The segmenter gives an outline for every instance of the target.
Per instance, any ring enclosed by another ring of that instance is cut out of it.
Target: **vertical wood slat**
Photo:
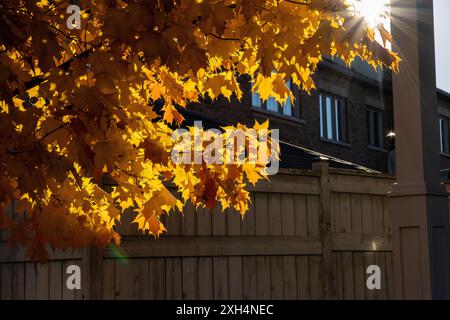
[[[368,276],[366,273],[367,267],[375,264],[374,253],[372,252],[364,252],[364,267],[365,279],[366,281]],[[368,289],[367,285],[365,286],[366,290],[366,299],[371,300],[375,300],[376,298],[377,290],[372,290]]]
[[[11,300],[13,297],[13,264],[11,263],[5,263],[0,266],[1,277],[1,281],[0,296],[1,300]]]
[[[182,299],[182,265],[181,258],[166,258],[166,293],[167,299],[172,300],[178,300]]]
[[[236,256],[229,256],[228,259],[228,269],[229,291],[229,299],[239,300],[243,299],[243,266],[242,257]],[[242,234],[241,217],[240,213],[230,208],[227,214],[227,233],[228,237],[241,236]]]
[[[355,284],[354,279],[354,267],[352,253],[350,252],[343,252],[342,254],[343,276],[343,298],[347,300],[351,300],[355,298],[355,292],[354,288]]]
[[[148,261],[149,273],[148,271],[149,277],[149,299],[155,300],[156,299],[161,300],[167,298],[167,287],[166,278],[167,280],[166,271],[166,260],[163,258],[150,258]]]
[[[271,299],[270,286],[270,261],[269,257],[265,256],[257,256],[256,259],[257,288],[257,299]],[[257,210],[256,215],[255,213],[256,228],[255,232],[256,236],[267,236],[269,233],[269,220],[268,197],[267,193],[255,193],[255,206]]]
[[[41,300],[45,300],[49,299],[49,266],[46,262],[46,264],[38,264],[37,267],[37,299]]]
[[[355,233],[361,233],[363,229],[362,224],[362,206],[361,195],[359,194],[352,194],[351,197],[351,223],[352,227],[351,231]]]
[[[295,257],[297,285],[297,299],[303,300],[310,299],[310,288],[309,265],[309,260],[308,256],[298,256]],[[308,237],[309,232],[308,229],[308,209],[306,197],[305,195],[300,195],[296,194],[294,197],[295,225],[295,235],[298,236]]]
[[[115,297],[116,299],[125,300],[131,299],[131,288],[130,284],[132,281],[132,276],[131,272],[130,261],[121,259],[115,259]]]
[[[213,257],[213,278],[214,288],[213,292],[215,300],[221,300],[228,299],[229,294],[229,290],[228,269],[228,257]],[[222,212],[221,208],[217,206],[217,207],[213,209],[212,230],[212,236],[225,236],[227,233],[227,223],[226,214]]]
[[[198,257],[198,295],[199,299],[209,300],[213,299],[213,268],[212,257]],[[199,208],[197,214],[197,234],[200,236],[212,236],[212,213],[210,209]]]
[[[380,289],[375,291],[376,297],[376,299],[381,300],[386,300],[387,298],[387,278],[386,257],[386,253],[384,252],[375,252],[374,255],[374,264],[379,266],[381,271],[381,287]]]
[[[385,255],[386,261],[386,276],[387,294],[387,298],[390,299],[394,299],[394,285],[393,272],[393,268],[392,253],[390,252],[386,252],[386,257]]]
[[[62,299],[62,289],[63,283],[62,266],[62,262],[58,260],[54,261],[50,261],[49,264],[49,277],[50,275],[49,284],[49,298],[52,300],[58,300]]]
[[[25,265],[25,299],[27,300],[36,299],[36,285],[37,287],[36,278],[36,274],[37,272],[35,263],[27,262]]]
[[[350,194],[346,193],[339,194],[340,224],[340,232],[347,233],[352,232],[355,225],[358,229],[360,226],[360,213],[357,208],[355,208],[356,212],[353,214],[353,205],[356,205],[354,200]],[[340,254],[340,258],[341,272],[340,279],[342,287],[341,290],[341,299],[354,299],[353,263],[352,256],[351,252],[343,252]],[[356,224],[351,220],[356,217]]]
[[[105,259],[103,260],[102,289],[102,298],[107,300],[111,300],[115,299],[115,259]]]
[[[320,206],[318,211],[319,221],[319,229],[322,245],[321,268],[320,268],[322,284],[322,296],[327,299],[335,299],[338,297],[337,292],[337,281],[336,256],[332,251],[332,218],[333,214],[331,211],[331,195],[329,183],[329,162],[321,159],[313,163],[313,170],[320,172]],[[317,264],[316,257],[311,257],[314,268]],[[310,271],[314,270],[310,263]]]
[[[242,258],[242,266],[243,288],[243,299],[249,300],[250,299],[257,299],[257,274],[256,257],[252,256],[247,256]],[[242,224],[242,236],[253,236],[256,234],[255,221],[256,206],[255,197],[255,193],[251,193],[252,204],[249,209],[249,211],[244,217]]]
[[[283,257],[279,256],[269,256],[270,266],[270,277],[271,299],[283,299],[284,295],[284,290]],[[282,225],[281,202],[281,198],[280,194],[269,194],[268,200],[269,202],[269,236],[282,236]]]
[[[198,299],[198,258],[194,257],[183,257],[182,260],[182,299]],[[188,237],[195,236],[196,232],[196,212],[194,206],[190,203],[188,203],[185,208],[184,212],[184,216],[182,220],[182,235]]]
[[[138,258],[136,259],[131,259],[129,266],[131,273],[132,278],[130,283],[131,287],[131,297],[129,298],[143,300],[149,299],[150,294],[149,293],[150,289],[149,288],[149,276],[148,271],[149,273],[148,259],[144,258]]]
[[[284,286],[284,298],[292,300],[297,298],[297,287],[296,264],[295,256],[283,256],[283,272],[284,280],[283,278]],[[282,236],[295,236],[295,216],[294,199],[293,195],[283,194],[281,198],[282,208]]]
[[[356,299],[360,300],[365,299],[366,283],[365,271],[364,262],[364,253],[360,252],[354,252],[352,257],[353,259],[354,266],[353,271],[354,281],[355,299]]]
[[[182,262],[181,258],[165,258],[165,268],[164,272],[165,291],[166,299],[182,299]],[[183,215],[176,212],[172,212],[166,219],[167,227],[167,236],[178,236],[182,234],[182,223]],[[152,284],[159,280],[152,275]]]

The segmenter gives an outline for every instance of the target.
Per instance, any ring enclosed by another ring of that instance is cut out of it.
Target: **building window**
[[[347,139],[346,134],[346,116],[345,107],[343,99],[323,93],[319,93],[319,98],[320,127],[320,134],[321,138],[337,142],[346,142]]]
[[[371,109],[367,109],[367,123],[368,141],[368,145],[372,147],[380,148],[384,148],[383,137],[383,118],[381,110]]]
[[[286,86],[292,91],[295,98],[295,102],[292,102],[290,97],[282,104],[278,103],[274,97],[270,97],[265,101],[263,102],[259,94],[260,93],[252,93],[252,107],[262,109],[274,113],[280,114],[285,116],[290,117],[300,118],[300,92],[297,86],[292,85],[291,81],[287,81]]]
[[[440,142],[440,152],[442,153],[449,154],[449,119],[445,117],[440,116],[439,118],[439,122]]]

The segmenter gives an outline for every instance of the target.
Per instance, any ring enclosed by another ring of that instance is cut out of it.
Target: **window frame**
[[[374,107],[366,106],[366,122],[368,145],[369,147],[383,150],[385,146],[384,135],[384,114],[383,110]],[[378,146],[376,143],[378,139]],[[375,121],[378,123],[375,125]],[[376,114],[376,119],[374,118]]]
[[[320,138],[323,140],[344,145],[348,145],[348,134],[347,111],[347,102],[346,98],[331,93],[326,91],[320,90],[318,93],[319,106]],[[330,122],[327,118],[331,118]],[[328,132],[331,131],[331,136]]]
[[[439,138],[440,153],[446,155],[450,155],[450,120],[448,117],[439,114],[438,117]],[[443,123],[445,123],[445,125],[447,133],[446,136],[443,130]],[[445,143],[446,141],[446,145],[444,145]]]
[[[301,100],[301,94],[300,89],[296,85],[292,83],[292,80],[287,81],[290,86],[289,90],[293,93],[295,99],[294,102],[290,101],[290,97],[289,99],[291,106],[291,114],[287,114],[284,112],[285,108],[280,102],[276,102],[277,106],[277,111],[268,108],[268,102],[272,101],[273,97],[269,97],[266,101],[262,101],[262,100],[257,92],[250,92],[251,100],[251,108],[254,110],[276,116],[286,119],[296,121],[303,121],[302,115]],[[259,103],[259,105],[254,104],[256,98]]]

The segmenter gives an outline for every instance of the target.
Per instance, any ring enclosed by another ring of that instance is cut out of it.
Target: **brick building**
[[[390,146],[386,137],[388,133],[394,131],[392,85],[391,74],[380,70],[376,72],[368,65],[360,61],[355,61],[350,69],[342,63],[325,59],[320,65],[314,79],[317,88],[309,95],[295,88],[291,88],[296,98],[295,102],[287,101],[289,108],[283,108],[272,98],[263,103],[257,94],[250,93],[251,84],[248,79],[242,79],[241,85],[245,94],[242,101],[219,99],[213,103],[207,102],[190,107],[188,116],[218,125],[242,123],[253,124],[255,119],[259,121],[270,119],[270,127],[280,129],[280,141],[292,149],[297,146],[337,158],[381,172],[387,172],[387,159]],[[449,128],[450,110],[450,94],[438,90],[439,121],[441,148],[441,168],[450,168]],[[282,146],[281,166],[288,155],[284,155]],[[295,156],[291,155],[290,164],[295,163]]]

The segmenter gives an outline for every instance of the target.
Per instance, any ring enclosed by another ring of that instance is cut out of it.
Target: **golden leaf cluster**
[[[121,241],[115,227],[126,213],[133,210],[138,228],[158,237],[165,229],[160,216],[176,208],[180,211],[187,201],[210,208],[219,203],[244,213],[248,208],[249,196],[245,188],[247,181],[254,183],[266,177],[261,163],[232,165],[178,165],[173,163],[170,156],[173,147],[172,132],[184,121],[181,110],[190,104],[223,96],[232,101],[243,97],[239,82],[241,75],[250,74],[254,89],[264,98],[271,96],[282,102],[291,96],[284,83],[287,77],[306,92],[314,88],[312,77],[323,55],[338,56],[348,63],[358,56],[375,66],[383,65],[394,70],[398,69],[399,57],[373,40],[373,31],[351,12],[345,0],[109,0],[78,1],[81,9],[81,29],[70,29],[66,27],[68,1],[58,0],[27,1],[21,0],[1,0],[0,7],[0,207],[0,225],[11,232],[10,244],[25,244],[32,259],[46,260],[48,247],[65,249],[94,243],[100,246]],[[15,220],[3,213],[13,200],[17,202]],[[176,186],[178,195],[174,195],[166,189],[169,182]],[[114,183],[112,190],[105,191],[105,178]],[[390,39],[384,30],[383,39]]]

